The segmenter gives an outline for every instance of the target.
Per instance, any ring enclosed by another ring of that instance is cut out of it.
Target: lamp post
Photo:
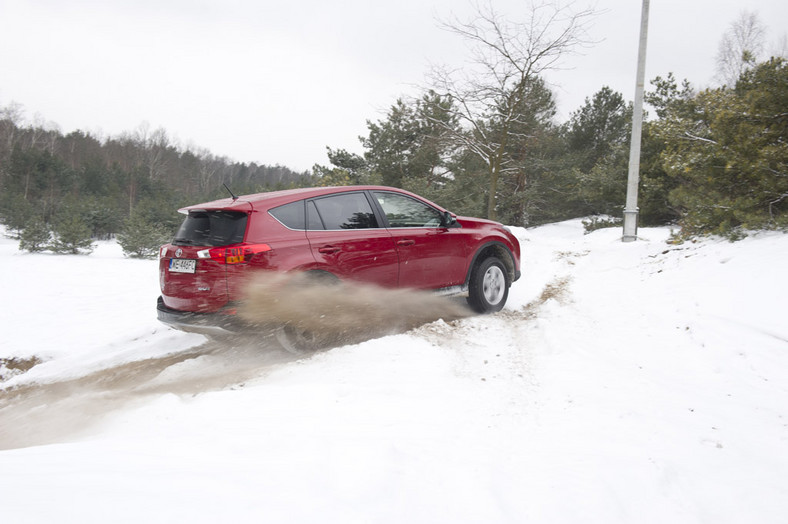
[[[631,242],[637,240],[638,200],[638,193],[640,158],[643,111],[646,49],[648,26],[649,0],[643,0],[642,7],[639,48],[635,96],[633,114],[629,164],[626,201],[624,212],[623,236],[622,242]]]

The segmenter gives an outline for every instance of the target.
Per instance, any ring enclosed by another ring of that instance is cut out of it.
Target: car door
[[[395,243],[399,257],[399,286],[421,289],[436,289],[464,284],[465,279],[466,246],[462,240],[462,228],[449,228],[442,225],[442,212],[425,202],[404,194],[388,191],[373,191],[372,194],[385,215],[388,229]]]
[[[398,279],[398,259],[397,250],[391,235],[388,230],[380,226],[371,204],[364,191],[353,191],[307,200],[307,237],[314,257],[320,267],[341,278],[389,287],[396,287]]]

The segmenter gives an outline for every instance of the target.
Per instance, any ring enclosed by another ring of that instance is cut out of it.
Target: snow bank
[[[0,232],[0,287],[3,291],[3,299],[0,303],[0,356],[39,357],[45,362],[32,369],[24,380],[46,380],[50,377],[76,376],[123,361],[140,359],[187,348],[199,342],[204,338],[168,330],[156,320],[155,302],[159,292],[157,261],[124,258],[120,246],[114,242],[99,242],[91,256],[76,255],[33,254],[17,250],[18,242],[8,239]],[[14,385],[17,381],[10,381],[6,386]]]

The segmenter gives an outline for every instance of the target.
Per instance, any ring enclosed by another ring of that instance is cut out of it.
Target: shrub
[[[20,237],[19,249],[31,252],[38,252],[43,251],[49,248],[52,235],[48,226],[41,218],[37,217],[32,219],[22,231]]]
[[[49,248],[56,253],[71,254],[88,254],[92,252],[94,247],[90,229],[84,221],[77,214],[71,214],[58,223],[54,229],[54,239]]]
[[[34,207],[20,195],[5,192],[0,199],[0,222],[7,226],[8,231],[12,237],[17,239],[21,237],[21,232],[27,225],[35,214]]]
[[[172,237],[171,233],[165,228],[149,221],[140,213],[134,212],[130,218],[126,220],[123,230],[117,235],[117,239],[122,248],[125,255],[132,258],[155,258],[158,254],[160,246],[168,242]]]
[[[584,234],[587,234],[598,229],[613,227],[621,227],[623,223],[623,219],[607,216],[592,216],[581,221],[584,227]]]

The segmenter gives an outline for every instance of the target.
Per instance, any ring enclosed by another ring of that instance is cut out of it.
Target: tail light
[[[220,247],[203,250],[197,253],[198,259],[210,259],[221,264],[237,264],[249,262],[254,255],[269,251],[273,248],[266,244],[250,244],[231,247]]]

